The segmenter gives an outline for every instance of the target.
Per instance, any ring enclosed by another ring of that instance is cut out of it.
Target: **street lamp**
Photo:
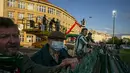
[[[83,20],[81,22],[82,27],[85,27],[86,23],[85,19],[83,17]]]
[[[114,48],[114,42],[115,30],[115,21],[117,13],[117,11],[115,10],[112,11],[113,23],[113,50]]]
[[[88,20],[86,22],[85,18],[82,19],[81,23],[82,27],[85,27],[87,24],[87,22],[89,19],[93,18],[90,16],[86,19]]]

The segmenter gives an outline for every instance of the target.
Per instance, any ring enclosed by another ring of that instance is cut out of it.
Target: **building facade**
[[[124,35],[120,37],[123,39],[125,38],[130,39],[130,35]]]
[[[48,2],[47,0],[0,0],[0,16],[4,17],[8,17],[12,19],[16,24],[18,24],[21,33],[20,34],[21,44],[25,46],[31,46],[32,43],[36,42],[39,38],[38,39],[35,35],[29,34],[28,34],[25,32],[21,30],[25,28],[23,27],[24,25],[28,26],[26,28],[30,28],[30,26],[28,20],[34,20],[36,22],[41,22],[42,20],[42,18],[45,14],[46,16],[48,21],[49,21],[53,18],[58,19],[60,20],[60,24],[64,27],[65,27],[66,31],[70,29],[73,24],[75,23],[76,19],[65,10]],[[77,29],[75,29],[74,28],[72,33],[78,33],[77,30],[78,29],[81,29],[80,27],[76,27]]]
[[[91,30],[88,32],[91,32],[93,34],[92,37],[93,38],[95,42],[99,42],[106,41],[111,38],[112,38],[111,35],[107,34],[103,32],[99,32],[95,30]]]

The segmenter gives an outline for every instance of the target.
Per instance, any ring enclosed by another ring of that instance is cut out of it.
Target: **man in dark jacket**
[[[59,64],[67,58],[71,58],[71,57],[68,53],[66,49],[64,47],[63,40],[65,39],[65,35],[61,32],[57,31],[52,31],[54,32],[51,32],[48,38],[48,43],[31,57],[31,58],[35,63],[40,64],[44,66],[48,66],[51,67],[59,65]],[[76,59],[74,58],[70,59],[72,60]]]
[[[43,25],[45,26],[45,30],[47,30],[47,19],[45,14],[42,20]]]
[[[11,19],[3,17],[0,17],[0,73],[51,73],[49,72],[54,73],[55,71],[55,70],[59,69],[60,66],[54,67],[47,67],[40,65],[37,64],[32,61],[28,56],[23,54],[19,52],[20,47],[19,32],[17,25],[15,24],[14,23]]]
[[[49,31],[52,31],[53,29],[53,25],[55,22],[55,18],[51,19],[51,20],[49,24]]]
[[[55,27],[56,31],[60,31],[60,22],[57,18],[57,21],[55,23]]]

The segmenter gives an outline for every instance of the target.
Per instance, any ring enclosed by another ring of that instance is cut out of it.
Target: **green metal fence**
[[[73,71],[72,71],[69,66],[67,69],[67,71],[65,68],[61,70],[61,72],[59,73],[92,73],[93,71],[94,66],[96,62],[98,54],[99,54],[98,49],[99,48],[94,48],[92,53],[87,54],[80,62],[75,68]]]
[[[117,56],[111,54],[106,50],[102,52],[99,51],[103,49],[100,47],[95,47],[93,50],[93,52],[86,55],[75,68],[73,71],[72,71],[70,67],[66,68],[63,68],[60,73],[130,73],[127,69],[128,69],[123,63]],[[93,68],[96,67],[101,67],[97,69],[101,69],[97,71],[93,71],[93,70],[97,70]],[[99,64],[98,65],[100,66],[95,66],[97,62],[98,59],[99,61],[98,60]],[[106,47],[105,49],[107,49]]]

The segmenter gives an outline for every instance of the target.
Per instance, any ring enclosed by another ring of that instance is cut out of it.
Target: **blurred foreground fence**
[[[130,73],[130,72],[127,65],[122,61],[118,55],[114,55],[108,52],[107,48],[104,48],[107,50],[105,50],[100,47],[95,47],[94,49],[93,47],[93,52],[89,54],[88,54],[85,56],[84,57],[80,62],[75,68],[76,69],[71,70],[71,69],[70,67],[64,68],[58,73]]]

